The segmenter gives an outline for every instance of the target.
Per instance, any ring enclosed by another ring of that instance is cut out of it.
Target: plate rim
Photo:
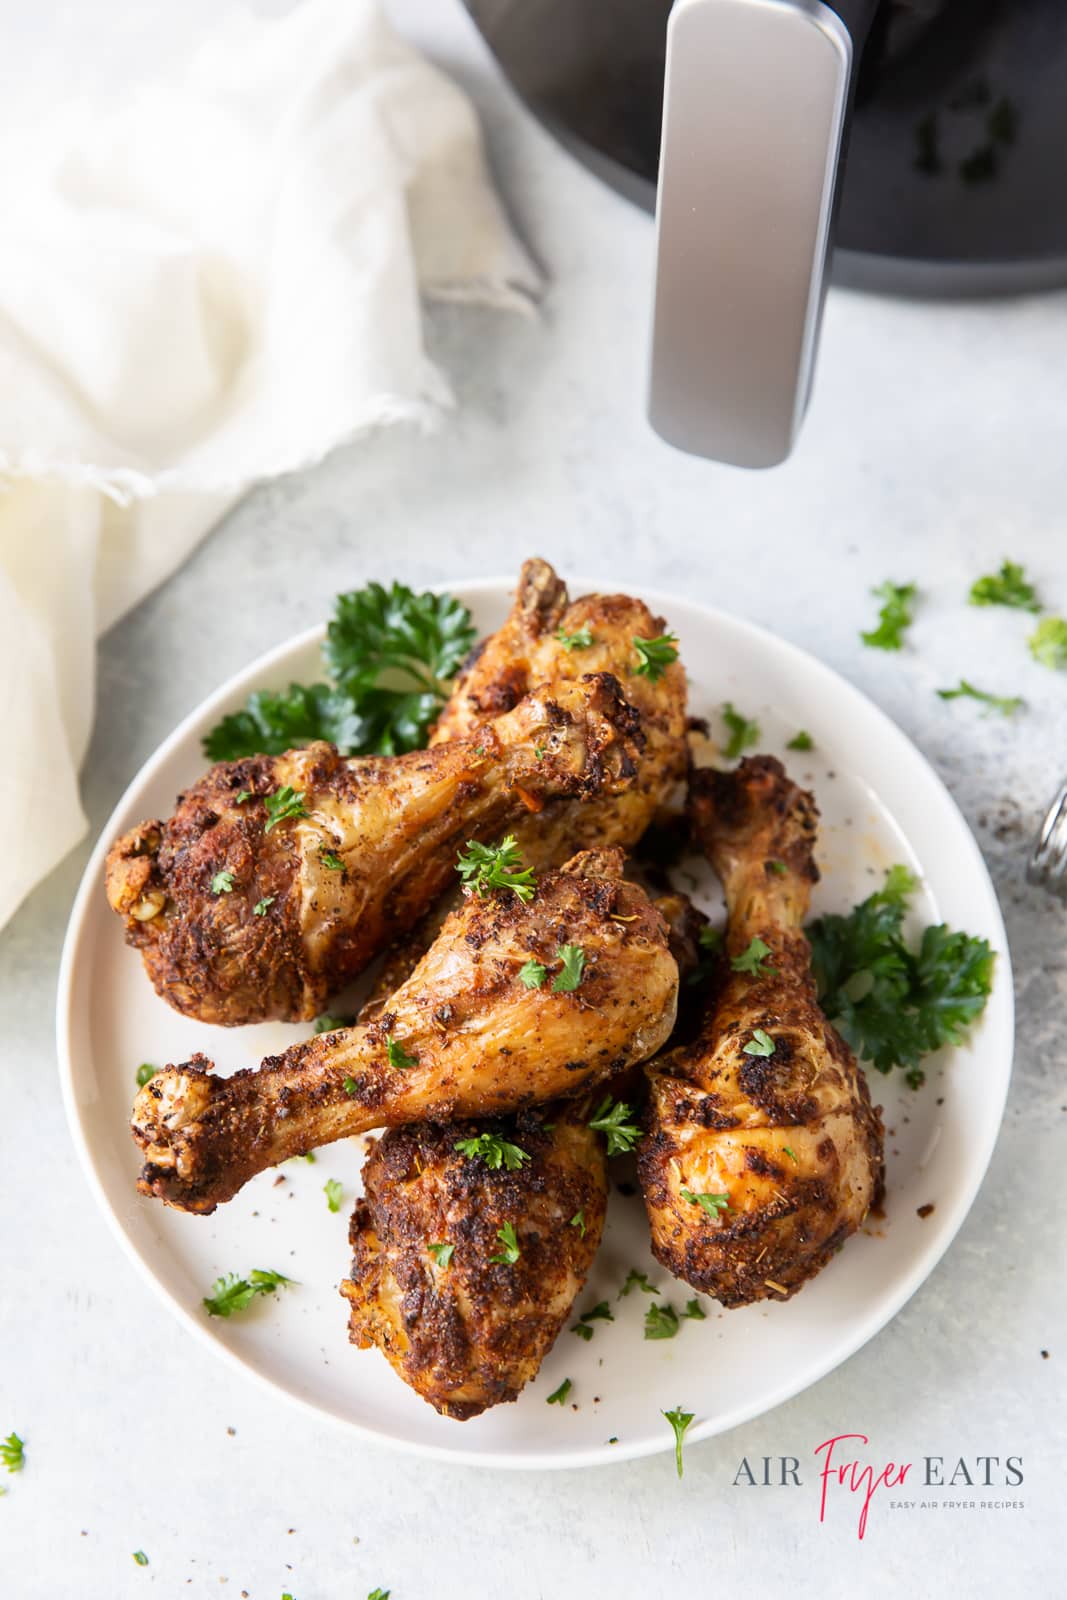
[[[114,1238],[155,1295],[200,1343],[265,1390],[349,1433],[407,1455],[459,1465],[515,1470],[573,1470],[645,1458],[675,1449],[671,1435],[568,1451],[474,1450],[405,1438],[333,1411],[263,1372],[189,1311],[164,1284],[124,1227],[103,1186],[74,1092],[73,990],[78,952],[87,912],[100,887],[107,850],[131,794],[147,782],[206,717],[248,690],[250,681],[325,636],[325,622],[295,634],[253,659],[195,705],[141,764],[111,809],[87,862],[71,907],[60,960],[56,994],[57,1066],[67,1124],[85,1178]],[[619,578],[605,585],[580,574],[566,581],[571,594],[634,592],[656,611],[681,606],[701,614],[711,625],[726,624],[817,675],[881,730],[882,737],[919,761],[969,854],[988,905],[989,932],[996,943],[998,1007],[983,1019],[983,1028],[1000,1022],[1001,1038],[990,1045],[994,1056],[1005,1061],[999,1098],[979,1160],[972,1160],[952,1206],[938,1207],[938,1224],[894,1291],[854,1325],[846,1339],[795,1377],[786,1377],[756,1404],[742,1404],[691,1429],[687,1446],[720,1436],[771,1411],[821,1381],[866,1346],[895,1317],[939,1265],[970,1212],[987,1173],[1001,1130],[1014,1062],[1014,983],[1010,949],[997,892],[973,832],[946,784],[924,753],[878,704],[835,669],[799,645],[736,613],[639,583],[621,587]],[[429,592],[474,596],[514,594],[514,577],[485,577],[426,585]]]

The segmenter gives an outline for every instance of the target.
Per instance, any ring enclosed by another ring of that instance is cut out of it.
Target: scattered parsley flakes
[[[568,1225],[577,1228],[579,1231],[580,1238],[584,1239],[586,1232],[586,1227],[584,1207],[579,1209],[571,1219]]]
[[[1024,702],[1021,696],[1004,697],[980,690],[965,679],[961,678],[957,687],[950,689],[940,689],[936,691],[940,698],[946,701],[962,698],[970,698],[983,704],[987,715],[993,711],[1005,716],[1012,715],[1023,706]]]
[[[788,1146],[784,1146],[783,1149],[784,1153],[788,1156],[795,1165],[799,1165],[798,1159],[792,1148]]]
[[[571,1327],[570,1331],[578,1336],[588,1343],[593,1337],[594,1331],[592,1327],[586,1324],[579,1322]]]
[[[871,590],[872,594],[883,601],[879,614],[879,626],[873,630],[860,633],[861,641],[870,647],[891,651],[902,649],[904,631],[913,621],[912,605],[917,595],[917,586],[913,583],[900,585],[887,581]]]
[[[389,1600],[391,1591],[382,1589],[378,1586],[368,1595],[367,1600]]]
[[[632,1108],[623,1101],[615,1102],[609,1094],[603,1100],[588,1123],[590,1128],[605,1135],[607,1143],[607,1154],[611,1156],[631,1151],[643,1132],[639,1125],[627,1122],[627,1118],[633,1115]]]
[[[407,1052],[398,1041],[389,1036],[386,1041],[386,1048],[389,1065],[397,1070],[407,1070],[418,1064],[418,1056]]]
[[[257,1296],[274,1293],[278,1287],[290,1285],[293,1281],[276,1271],[253,1269],[247,1279],[231,1273],[216,1280],[210,1296],[204,1298],[202,1302],[209,1315],[226,1318],[247,1308]]]
[[[547,1404],[556,1404],[563,1406],[573,1386],[571,1378],[565,1378],[556,1390],[549,1396],[545,1399]]]
[[[137,1565],[144,1567],[149,1566],[149,1559],[145,1553],[140,1549],[132,1553],[132,1558]]]
[[[314,1031],[316,1035],[322,1033],[336,1031],[353,1026],[354,1018],[350,1016],[343,1016],[324,1013],[316,1017],[314,1024]]]
[[[998,605],[1020,609],[1036,613],[1041,607],[1033,585],[1027,580],[1022,566],[1006,560],[1002,564],[997,574],[982,576],[974,582],[968,594],[971,605],[980,606]]]
[[[531,957],[517,973],[519,982],[528,989],[535,990],[542,987],[547,977],[547,968],[541,963]]]
[[[633,643],[639,658],[639,663],[633,670],[635,675],[644,675],[653,683],[658,681],[667,669],[678,657],[677,637],[669,632],[663,635],[648,639],[633,637]]]
[[[788,869],[786,863],[778,859],[770,859],[765,864],[765,870],[778,876],[786,875]]]
[[[671,1304],[667,1303],[661,1305],[653,1305],[648,1307],[645,1314],[644,1329],[644,1340],[661,1340],[670,1339],[676,1336],[680,1328],[679,1316]]]
[[[631,1268],[623,1285],[619,1292],[618,1298],[628,1296],[635,1287],[644,1293],[654,1295],[658,1293],[658,1289],[650,1283],[646,1273]]]
[[[525,904],[535,895],[536,879],[532,868],[522,868],[520,852],[515,837],[509,834],[498,845],[488,846],[473,840],[467,840],[466,853],[458,857],[456,869],[460,874],[464,887],[484,897],[492,890],[511,890]]]
[[[1027,640],[1031,654],[1037,662],[1053,670],[1067,669],[1067,619],[1060,617],[1045,617]]]
[[[594,636],[587,625],[571,633],[567,633],[562,627],[558,629],[555,637],[567,652],[577,649],[586,649],[591,647],[595,642]]]
[[[814,749],[814,741],[811,735],[805,730],[801,729],[787,742],[786,749],[798,751],[810,751]]]
[[[745,950],[731,959],[730,965],[733,971],[759,977],[776,974],[777,969],[764,964],[772,949],[759,936],[753,936]]]
[[[520,1259],[521,1251],[514,1226],[511,1222],[506,1222],[497,1229],[496,1236],[502,1247],[499,1253],[489,1256],[489,1261],[493,1263],[513,1265]]]
[[[577,1322],[569,1330],[587,1341],[592,1339],[594,1330],[591,1324],[597,1321],[615,1321],[614,1316],[607,1301],[601,1301],[596,1305],[580,1315]]]
[[[556,955],[562,964],[561,971],[554,977],[551,988],[553,993],[572,992],[580,986],[586,968],[586,957],[582,947],[572,944],[566,944],[557,948]]]
[[[433,1256],[438,1267],[446,1270],[450,1265],[455,1249],[454,1243],[448,1242],[440,1242],[427,1244],[427,1251]]]
[[[289,785],[284,785],[275,792],[264,797],[264,803],[269,819],[265,825],[264,832],[268,833],[284,821],[308,816],[304,794],[294,789]]]
[[[454,1147],[468,1159],[481,1158],[490,1170],[501,1170],[515,1171],[531,1160],[529,1153],[515,1144],[506,1140],[499,1134],[486,1132],[476,1136],[456,1141]]]
[[[681,1314],[684,1319],[699,1320],[707,1320],[707,1315],[701,1306],[698,1299],[694,1298],[688,1301],[684,1310]]]
[[[150,1063],[143,1063],[137,1068],[136,1075],[136,1082],[139,1087],[143,1087],[155,1076],[159,1069]]]
[[[319,853],[319,858],[322,864],[330,871],[345,872],[345,865],[341,857],[334,852],[322,848]]]
[[[340,1209],[343,1193],[343,1186],[339,1180],[328,1179],[324,1186],[323,1191],[327,1200],[328,1207],[331,1213],[337,1213]]]
[[[685,1412],[678,1406],[675,1410],[661,1412],[672,1427],[675,1439],[675,1454],[677,1474],[680,1479],[683,1475],[683,1443],[685,1435],[694,1418],[694,1414]]]
[[[751,1056],[768,1057],[774,1053],[775,1045],[774,1040],[763,1030],[758,1028],[753,1030],[752,1038],[743,1047],[743,1052]]]
[[[25,1465],[25,1441],[14,1431],[0,1442],[0,1460],[10,1474],[22,1471]]]
[[[263,898],[258,901],[254,908],[254,915],[258,917],[265,916],[269,908],[275,901],[277,897],[272,895]]]
[[[252,791],[245,789],[241,789],[238,793],[235,799],[235,804],[239,806],[244,804],[253,797]]]
[[[211,884],[211,892],[216,896],[231,893],[234,885],[234,873],[229,870],[221,870],[213,876]]]
[[[720,1212],[730,1209],[728,1193],[695,1193],[683,1187],[680,1191],[681,1197],[690,1204],[698,1206],[704,1210],[709,1216],[717,1217]]]
[[[734,759],[740,756],[744,750],[757,744],[761,736],[760,724],[754,720],[749,720],[736,711],[731,701],[723,705],[722,716],[730,735],[723,752],[726,759]]]
[[[342,1086],[346,1095],[351,1098],[358,1095],[360,1086],[353,1077],[347,1076],[343,1080]]]

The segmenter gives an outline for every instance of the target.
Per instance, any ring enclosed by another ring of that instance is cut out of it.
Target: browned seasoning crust
[[[183,1209],[207,1213],[232,1196],[258,1171],[332,1140],[378,1127],[502,1114],[560,1097],[570,1097],[619,1075],[658,1050],[670,1032],[676,1009],[678,975],[663,918],[639,887],[623,880],[621,851],[583,852],[559,872],[544,872],[528,905],[508,891],[466,897],[407,980],[370,1022],[317,1036],[226,1080],[213,1075],[203,1057],[158,1073],[135,1099],[131,1129],[146,1158],[138,1188]],[[555,993],[550,978],[561,968],[556,952],[564,943],[581,946],[587,965],[578,989]],[[539,989],[526,988],[517,975],[531,957],[547,966],[550,979]],[[390,1038],[416,1061],[405,1068],[389,1062]]]
[[[664,1054],[649,1067],[648,1135],[639,1148],[638,1167],[657,1259],[676,1275],[729,1306],[789,1297],[817,1272],[881,1198],[884,1171],[882,1123],[856,1059],[818,1007],[807,945],[801,926],[817,874],[813,853],[818,815],[812,797],[790,781],[778,760],[754,756],[731,772],[699,771],[691,780],[690,813],[696,835],[724,882],[729,915],[725,957],[709,986],[709,1009],[696,1041]],[[744,951],[755,935],[771,948],[761,976],[732,972],[727,961]],[[693,1195],[725,1195],[729,1207],[711,1212],[683,1198],[683,1188]],[[774,1040],[773,1055],[744,1053],[757,1028]]]
[[[321,742],[283,755],[219,764],[182,796],[169,821],[148,821],[115,842],[106,861],[106,891],[159,994],[176,1008],[205,1022],[233,1025],[269,1019],[310,1019],[393,939],[406,931],[455,877],[456,854],[468,838],[494,838],[525,813],[562,794],[579,801],[632,786],[643,741],[639,717],[609,673],[590,673],[529,694],[512,710],[463,740],[397,757],[341,758],[334,747]],[[299,793],[305,812],[271,827],[265,800],[287,786]],[[221,871],[232,875],[229,890],[213,888]]]
[[[352,1266],[339,1292],[349,1301],[350,1340],[364,1349],[377,1344],[402,1379],[443,1415],[464,1421],[501,1402],[513,1401],[532,1378],[568,1319],[600,1243],[608,1189],[602,1141],[584,1125],[590,1106],[584,1101],[555,1106],[543,1116],[531,1111],[514,1118],[440,1124],[424,1123],[390,1130],[375,1147],[363,1168],[364,1198],[356,1203],[351,1223]],[[466,1157],[456,1147],[457,1141],[494,1131],[526,1152],[531,1159],[517,1171],[491,1170],[483,1159]],[[498,1230],[511,1223],[521,1252],[514,1264],[491,1260],[503,1250]],[[443,1265],[429,1249],[430,1244],[452,1245],[451,1259]]]

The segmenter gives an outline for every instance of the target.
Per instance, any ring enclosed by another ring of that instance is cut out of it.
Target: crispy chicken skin
[[[424,1123],[390,1130],[377,1144],[363,1168],[364,1198],[356,1203],[349,1231],[353,1254],[350,1276],[339,1289],[349,1303],[350,1340],[364,1349],[376,1344],[402,1379],[444,1416],[464,1421],[501,1402],[512,1401],[534,1376],[568,1318],[600,1243],[606,1209],[607,1182],[602,1140],[586,1126],[590,1102],[586,1099],[553,1106],[549,1126],[529,1110],[514,1118],[443,1124]],[[456,1142],[494,1131],[526,1152],[530,1158],[519,1170],[490,1169],[482,1158],[464,1156]],[[502,1261],[501,1227],[513,1226],[520,1253],[515,1262]],[[438,1261],[430,1244],[453,1246],[448,1263]]]
[[[107,858],[106,885],[110,905],[124,919],[127,942],[139,948],[156,991],[176,1009],[206,1022],[233,1026],[267,1019],[310,1019],[393,938],[407,930],[455,877],[456,853],[468,838],[491,839],[523,814],[562,794],[582,801],[595,794],[620,791],[634,783],[643,737],[638,716],[609,674],[594,673],[531,693],[495,722],[449,744],[400,756],[343,759],[330,744],[218,765],[181,797],[169,821],[148,821],[115,842]],[[264,801],[287,785],[301,795],[305,812],[272,826]],[[220,886],[219,873],[230,874],[228,889]]]
[[[639,1146],[638,1169],[657,1259],[677,1276],[729,1307],[791,1295],[820,1270],[839,1245],[860,1226],[883,1187],[883,1130],[854,1055],[819,1010],[802,923],[818,873],[813,859],[817,814],[812,797],[790,782],[778,760],[756,756],[732,772],[698,771],[691,779],[690,810],[694,832],[723,880],[729,916],[726,955],[711,983],[707,1015],[695,1042],[670,1051],[650,1065],[646,1137]],[[743,953],[755,935],[771,949],[762,976],[731,971],[728,960]],[[683,1197],[682,1192],[726,1197],[727,1208],[709,1211]],[[775,1042],[771,1055],[744,1053],[758,1028]]]
[[[204,1057],[164,1069],[138,1094],[131,1128],[146,1157],[138,1188],[185,1210],[209,1213],[259,1171],[318,1145],[378,1127],[502,1114],[589,1089],[652,1055],[668,1037],[676,1011],[678,975],[663,918],[640,888],[623,880],[621,851],[583,852],[560,871],[541,875],[534,898],[525,905],[509,891],[467,896],[410,976],[373,1021],[314,1037],[227,1080],[214,1075]],[[555,992],[551,976],[539,989],[527,988],[517,974],[532,957],[558,974],[557,950],[564,944],[580,945],[587,961],[581,983],[572,991]]]
[[[574,680],[587,672],[607,672],[617,677],[627,698],[641,716],[645,741],[634,783],[623,793],[603,794],[581,807],[564,798],[550,801],[541,814],[522,819],[515,828],[525,859],[540,865],[556,864],[578,849],[614,845],[630,850],[686,775],[686,675],[677,659],[655,680],[634,670],[641,664],[632,640],[664,635],[668,625],[639,600],[625,595],[591,595],[569,602],[566,587],[547,562],[535,558],[523,564],[513,609],[502,628],[477,648],[459,678],[432,736],[432,744],[467,736],[513,706],[534,687]],[[573,636],[585,629],[594,637],[590,646],[567,649],[558,634]]]

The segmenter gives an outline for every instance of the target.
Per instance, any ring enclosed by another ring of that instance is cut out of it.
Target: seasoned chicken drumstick
[[[638,717],[610,675],[592,674],[533,692],[490,725],[448,745],[394,757],[342,759],[330,744],[218,765],[184,795],[169,822],[148,821],[113,844],[105,870],[109,903],[125,920],[127,941],[139,949],[156,991],[177,1009],[204,1021],[232,1025],[264,1020],[311,1018],[391,940],[411,926],[453,878],[457,848],[466,840],[491,837],[528,808],[537,809],[551,796],[586,797],[631,785],[642,740]]]
[[[549,1126],[530,1110],[513,1118],[444,1125],[425,1123],[390,1130],[375,1147],[363,1169],[364,1199],[357,1202],[351,1222],[352,1274],[340,1287],[350,1306],[350,1340],[365,1349],[377,1344],[403,1380],[443,1415],[464,1421],[501,1402],[512,1401],[534,1376],[570,1314],[600,1244],[608,1189],[602,1139],[586,1126],[592,1103],[585,1098],[552,1106]]]
[[[131,1128],[146,1157],[139,1188],[183,1209],[208,1213],[264,1168],[337,1138],[395,1124],[501,1114],[580,1091],[623,1072],[659,1049],[674,1023],[678,978],[663,919],[640,888],[621,879],[621,851],[585,852],[560,871],[543,874],[528,905],[507,889],[468,897],[375,1021],[315,1037],[226,1080],[212,1074],[204,1057],[159,1072],[136,1098]],[[539,987],[529,987],[531,961],[546,969]],[[559,953],[568,945],[582,952],[568,961]]]
[[[724,883],[729,919],[725,961],[712,985],[709,1010],[696,1042],[669,1052],[649,1068],[648,1134],[639,1147],[638,1168],[657,1259],[676,1275],[730,1307],[792,1294],[819,1271],[839,1245],[860,1226],[883,1188],[883,1126],[855,1057],[819,1010],[802,923],[817,874],[813,853],[817,814],[812,797],[795,786],[773,757],[747,758],[735,772],[698,771],[691,780],[690,809],[694,830]],[[744,955],[745,971],[732,966]]]

